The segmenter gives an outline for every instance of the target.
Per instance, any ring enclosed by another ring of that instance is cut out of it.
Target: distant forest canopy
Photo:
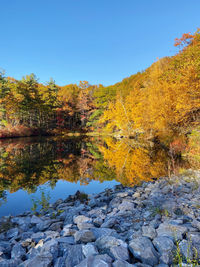
[[[175,56],[163,58],[154,63],[144,71],[131,76],[116,84],[111,86],[95,85],[91,85],[86,81],[75,84],[60,86],[56,85],[52,78],[47,84],[40,84],[37,78],[34,74],[28,75],[20,80],[17,80],[0,73],[0,137],[19,136],[25,136],[41,134],[57,134],[63,131],[74,132],[99,132],[110,133],[122,136],[131,136],[140,133],[144,133],[148,136],[163,138],[169,138],[181,132],[183,133],[199,126],[200,122],[200,30],[193,34],[185,34],[179,39],[175,39],[175,46],[179,47],[179,51]]]

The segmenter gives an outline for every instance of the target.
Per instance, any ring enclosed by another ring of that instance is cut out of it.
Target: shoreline
[[[71,267],[75,266],[80,267],[86,266],[91,267],[100,266],[129,267],[134,266],[140,267],[157,266],[161,267],[174,266],[185,266],[193,261],[194,265],[188,266],[198,266],[200,258],[200,172],[196,171],[193,176],[188,172],[187,176],[174,176],[170,178],[164,177],[152,182],[144,182],[140,185],[131,188],[118,185],[111,189],[107,189],[98,194],[87,195],[78,192],[64,200],[60,199],[45,209],[41,211],[39,217],[28,211],[16,216],[5,216],[0,219],[0,267],[6,266],[13,267],[17,266],[24,267],[40,266]]]

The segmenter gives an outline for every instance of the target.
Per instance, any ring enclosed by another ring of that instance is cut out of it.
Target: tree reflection
[[[48,184],[51,188],[55,187],[58,180],[63,180],[74,183],[80,182],[81,184],[86,185],[92,181],[110,181],[114,179],[126,186],[132,186],[143,181],[148,181],[155,177],[156,178],[178,170],[183,164],[179,158],[173,157],[173,163],[172,165],[170,155],[166,149],[161,148],[158,144],[148,143],[136,143],[131,139],[125,139],[117,140],[112,138],[100,139],[77,139],[55,140],[50,138],[44,139],[32,138],[23,138],[25,139],[5,140],[0,140],[0,200],[6,201],[6,191],[12,193],[22,189],[30,193],[36,192],[38,186],[48,182]]]

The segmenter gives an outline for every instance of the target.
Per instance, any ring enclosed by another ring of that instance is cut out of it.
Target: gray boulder
[[[81,242],[85,243],[92,242],[96,240],[95,236],[92,231],[88,230],[80,230],[82,231],[77,231],[74,236],[75,240],[76,243]]]
[[[50,267],[52,263],[52,261],[53,259],[51,254],[47,252],[46,253],[40,254],[31,259],[27,260],[18,266],[21,267],[31,267],[35,266],[40,267]]]
[[[82,245],[74,245],[69,248],[68,254],[65,261],[65,267],[71,267],[77,265],[82,261],[83,261],[84,257],[82,250]]]
[[[127,247],[121,246],[113,246],[115,247],[111,247],[109,251],[110,256],[111,256],[116,260],[120,260],[129,261],[129,252]]]
[[[149,238],[145,237],[138,237],[140,238],[133,239],[129,244],[129,248],[131,252],[135,258],[142,261],[142,263],[147,264],[151,266],[156,266],[154,265],[158,264],[158,256],[159,256],[154,247],[152,243]]]
[[[18,243],[14,245],[11,252],[11,258],[16,258],[14,259],[18,258],[22,259],[23,258],[26,256],[26,252],[24,248]]]

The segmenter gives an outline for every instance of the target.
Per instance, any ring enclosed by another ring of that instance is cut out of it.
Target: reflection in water
[[[0,140],[0,205],[6,201],[6,196],[7,192],[12,193],[22,189],[30,193],[35,192],[38,186],[48,182],[48,186],[54,188],[58,180],[62,180],[73,183],[76,182],[86,185],[94,180],[101,182],[115,180],[125,185],[134,185],[144,181],[148,181],[152,178],[168,175],[172,172],[176,172],[183,163],[179,157],[173,157],[173,165],[171,162],[171,156],[166,150],[154,144],[134,144],[135,140],[127,139],[118,140],[110,138],[104,139],[61,139],[55,140],[51,138],[22,138],[24,139]]]

